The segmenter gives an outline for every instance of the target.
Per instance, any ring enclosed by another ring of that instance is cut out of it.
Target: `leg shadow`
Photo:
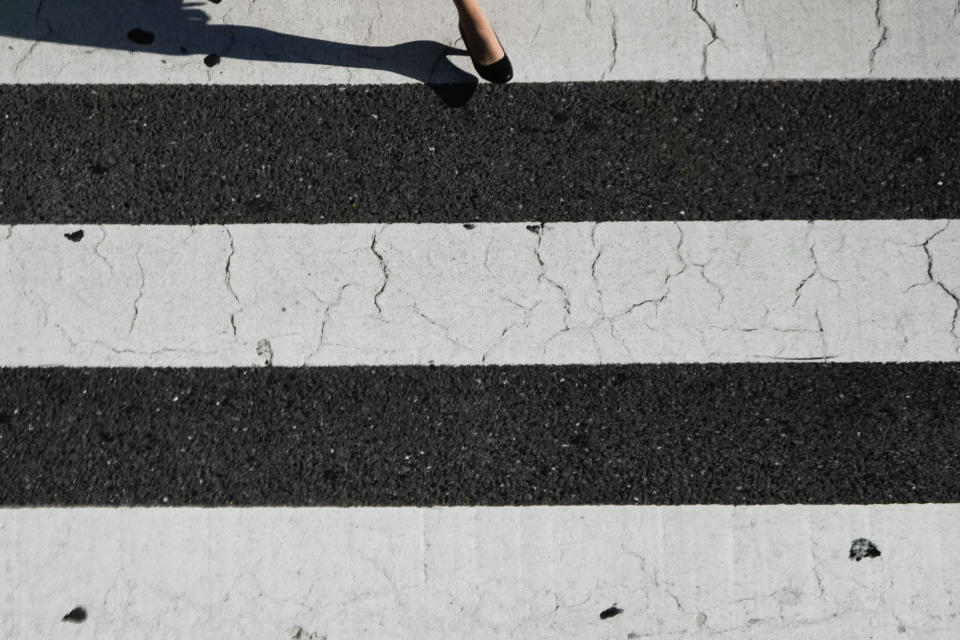
[[[149,52],[172,57],[196,54],[215,54],[222,58],[287,63],[315,64],[392,72],[427,85],[449,106],[462,106],[472,97],[479,83],[476,77],[459,69],[447,57],[451,55],[468,55],[467,51],[429,40],[412,41],[390,46],[355,45],[282,33],[256,27],[209,24],[209,16],[199,8],[203,3],[179,0],[0,0],[0,36],[36,41],[53,42],[84,47]]]

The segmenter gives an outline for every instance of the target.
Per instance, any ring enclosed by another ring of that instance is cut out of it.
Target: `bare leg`
[[[477,62],[482,65],[488,65],[498,61],[505,55],[497,40],[493,29],[480,6],[478,0],[453,0],[456,7],[466,40],[465,44],[477,58]]]

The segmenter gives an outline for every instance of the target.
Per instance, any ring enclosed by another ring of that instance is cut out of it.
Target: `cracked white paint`
[[[960,550],[955,537],[960,505],[441,508],[246,508],[0,509],[0,557],[6,573],[0,584],[0,636],[10,639],[69,637],[234,638],[665,638],[788,639],[904,638],[950,640],[960,636],[960,612],[954,599],[960,587]],[[851,543],[865,537],[879,547],[881,557],[850,560]],[[59,621],[78,605],[87,609],[88,619],[77,626]],[[598,614],[615,603],[624,613],[602,621]]]
[[[889,31],[888,27],[885,23],[882,13],[882,0],[876,0],[875,13],[876,24],[879,35],[877,42],[871,50],[869,57],[869,68],[871,75],[875,69],[875,62],[877,54],[882,46],[887,42]]]
[[[960,74],[960,22],[952,20],[956,0],[850,0],[843,2],[812,0],[797,2],[734,0],[700,0],[701,9],[715,22],[721,39],[710,50],[710,77],[718,79],[870,78],[957,78]]]
[[[268,340],[273,365],[484,364],[569,364],[815,360],[846,361],[958,361],[960,351],[960,225],[944,220],[788,221],[479,224],[469,230],[458,224],[154,226],[92,225],[79,243],[63,237],[77,227],[26,225],[10,227],[0,245],[1,366],[249,366],[265,363],[256,345]]]
[[[691,9],[708,30],[710,39],[704,44],[702,54],[702,60],[700,72],[704,80],[709,78],[707,66],[709,61],[709,48],[720,40],[715,23],[706,18],[703,14],[700,8],[700,0],[691,0]]]
[[[135,25],[129,13],[98,11],[98,3],[45,3],[41,0],[18,0],[0,10],[0,83],[100,83],[343,84],[463,81],[472,68],[467,55],[454,55],[444,62],[443,46],[460,47],[456,13],[449,0],[411,0],[400,3],[366,0],[318,5],[307,0],[288,0],[203,3],[178,11],[176,3],[159,3]],[[488,3],[485,8],[514,63],[518,81],[668,80],[672,79],[959,78],[960,70],[960,24],[956,0],[631,0],[583,0],[575,2]],[[121,36],[135,26],[152,29],[158,37],[156,46],[128,46]],[[265,42],[263,32],[242,31],[243,26],[298,38]],[[207,69],[202,58],[209,53],[221,54],[222,63]],[[190,43],[185,55],[175,45],[161,52],[161,43]],[[291,53],[301,52],[300,62],[277,62]],[[209,50],[208,42],[219,42],[217,51]]]

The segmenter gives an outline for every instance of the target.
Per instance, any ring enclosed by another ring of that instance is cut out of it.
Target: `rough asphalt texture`
[[[960,501],[960,364],[842,364],[780,363],[772,365],[689,365],[256,369],[0,369],[0,502],[4,505],[374,505],[903,503]]]
[[[464,108],[449,108],[438,95],[450,90],[419,85],[327,87],[255,86],[119,86],[7,85],[0,88],[0,223],[53,223],[402,222],[948,218],[960,216],[960,81],[827,82],[769,82],[520,84],[506,87],[480,86]]]

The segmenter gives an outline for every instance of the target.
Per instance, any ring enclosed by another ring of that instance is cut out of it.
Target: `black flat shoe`
[[[500,60],[488,65],[479,65],[466,43],[466,39],[463,32],[462,25],[458,23],[458,27],[464,44],[470,54],[471,60],[476,71],[480,77],[492,83],[501,84],[509,82],[513,77],[513,69],[509,58],[504,50],[504,55]],[[503,50],[503,46],[495,32],[495,37]]]

